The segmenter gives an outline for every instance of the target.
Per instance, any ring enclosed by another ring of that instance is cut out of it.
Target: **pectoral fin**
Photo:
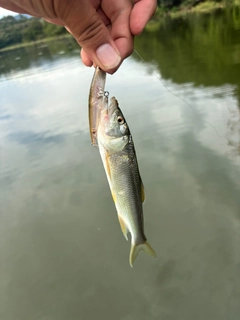
[[[111,192],[114,203],[116,203],[116,196],[112,189],[111,188]]]
[[[109,161],[109,157],[107,153],[105,158],[106,166],[106,171],[108,172],[106,172],[109,179],[110,181],[111,177],[111,171]]]

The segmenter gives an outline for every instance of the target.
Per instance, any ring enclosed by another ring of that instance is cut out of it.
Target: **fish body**
[[[131,267],[139,252],[142,250],[156,258],[156,254],[149,244],[144,233],[143,214],[142,204],[145,198],[144,190],[138,166],[134,145],[130,131],[126,121],[118,105],[117,101],[113,96],[108,106],[108,96],[104,95],[100,98],[101,110],[100,118],[98,122],[97,133],[96,137],[100,153],[117,212],[122,231],[128,241],[127,234],[131,233],[131,248],[129,260]]]

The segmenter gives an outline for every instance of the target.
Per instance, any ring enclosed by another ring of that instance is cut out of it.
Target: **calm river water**
[[[118,99],[132,132],[138,157],[139,165],[147,196],[144,206],[146,235],[157,253],[157,260],[140,252],[133,269],[128,264],[130,245],[122,235],[98,150],[91,146],[88,128],[88,93],[94,69],[84,67],[79,57],[79,48],[71,38],[0,53],[0,209],[1,213],[0,270],[0,320],[65,320],[69,319],[140,320],[152,319],[171,320],[239,320],[240,316],[240,62],[240,10],[236,9],[209,15],[191,16],[183,19],[163,21],[159,27],[153,26],[151,32],[146,30],[136,41],[135,49],[143,57],[144,63],[135,53],[126,60],[115,75],[107,77],[106,89]]]

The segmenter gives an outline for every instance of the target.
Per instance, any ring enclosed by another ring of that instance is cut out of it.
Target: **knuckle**
[[[94,47],[95,45],[97,47],[99,43],[103,40],[103,33],[104,35],[103,29],[103,25],[101,21],[99,20],[94,20],[87,24],[87,26],[83,29],[82,29],[80,34],[78,36],[78,42],[83,46],[87,47],[89,42],[94,43]]]

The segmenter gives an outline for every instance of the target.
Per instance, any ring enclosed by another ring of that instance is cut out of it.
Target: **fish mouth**
[[[114,97],[113,96],[110,100],[110,103],[108,107],[108,115],[110,116],[119,108],[117,99]]]
[[[102,98],[102,107],[101,109],[102,113],[106,114],[110,117],[118,108],[118,102],[115,97],[111,97],[109,105],[108,102],[109,93],[108,91],[104,91],[104,94]]]

